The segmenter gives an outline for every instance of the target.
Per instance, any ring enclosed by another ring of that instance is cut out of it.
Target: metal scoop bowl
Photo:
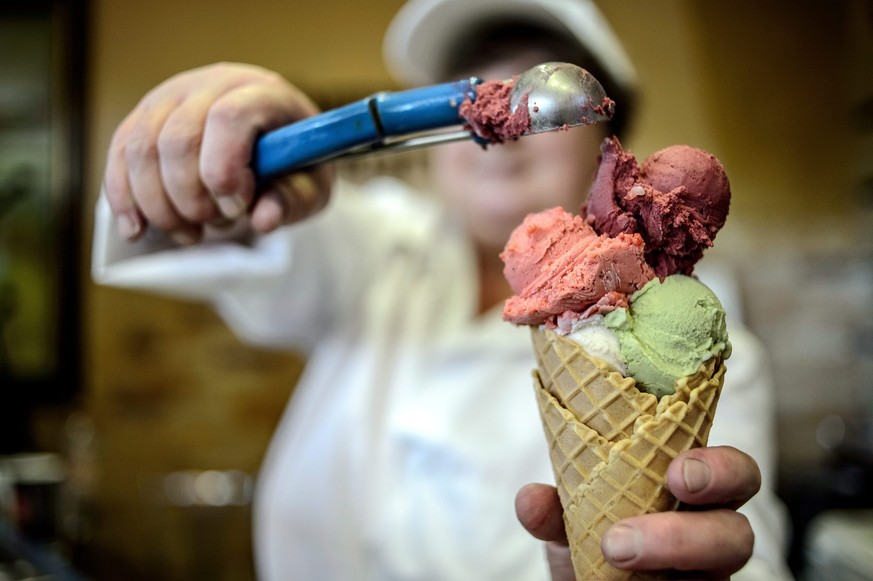
[[[515,82],[510,99],[510,108],[513,112],[526,99],[531,122],[529,132],[533,134],[608,121],[612,116],[615,104],[607,96],[603,88],[596,78],[587,71],[573,64],[557,62],[548,62],[536,66],[522,73]]]

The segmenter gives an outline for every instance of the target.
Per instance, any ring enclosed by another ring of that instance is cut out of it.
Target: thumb
[[[329,199],[333,176],[333,170],[327,166],[320,166],[309,171],[295,173],[275,181],[256,197],[252,210],[251,226],[258,232],[267,233],[283,225],[298,222],[310,217],[325,207]]]

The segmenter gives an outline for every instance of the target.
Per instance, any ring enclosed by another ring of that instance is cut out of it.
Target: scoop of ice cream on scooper
[[[458,110],[479,140],[488,143],[499,143],[517,138],[526,134],[540,133],[608,121],[613,115],[615,103],[607,97],[603,88],[594,76],[580,67],[568,63],[550,62],[537,65],[511,80],[487,81],[477,86],[475,99],[466,99]]]

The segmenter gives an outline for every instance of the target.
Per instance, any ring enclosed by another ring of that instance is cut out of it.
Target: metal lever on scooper
[[[253,158],[253,167],[259,183],[265,183],[280,176],[311,165],[344,157],[367,155],[384,151],[417,148],[466,139],[482,140],[469,130],[445,131],[465,124],[458,110],[465,99],[476,100],[476,87],[484,81],[476,77],[463,80],[397,92],[383,92],[286,126],[265,134],[257,141]],[[516,78],[510,98],[510,106],[513,111],[522,103],[527,102],[531,120],[530,134],[607,121],[612,114],[601,105],[608,101],[600,83],[587,71],[575,65],[551,62],[538,65],[526,71]]]

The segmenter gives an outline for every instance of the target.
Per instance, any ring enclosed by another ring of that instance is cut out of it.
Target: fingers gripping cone
[[[706,444],[721,389],[725,367],[720,359],[712,359],[703,364],[696,374],[680,381],[674,394],[660,398],[638,391],[633,380],[611,370],[604,362],[590,356],[577,344],[548,330],[531,328],[538,366],[534,374],[536,395],[549,447],[577,579],[641,579],[658,577],[615,568],[607,563],[601,551],[601,539],[612,524],[630,516],[676,509],[678,503],[666,487],[666,471],[670,461],[683,451]]]

